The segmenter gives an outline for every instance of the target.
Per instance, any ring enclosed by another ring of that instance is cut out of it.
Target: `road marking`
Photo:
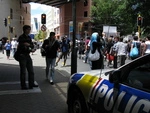
[[[39,87],[35,88],[26,90],[10,90],[4,91],[0,91],[0,95],[8,95],[15,94],[19,94],[32,93],[41,93],[42,92]]]
[[[16,90],[7,90],[3,91],[5,90],[1,91],[0,90],[0,95],[5,95],[18,94],[32,93],[41,93],[42,92],[40,88],[38,87],[34,87],[33,89],[23,90],[20,89]],[[20,82],[18,81],[14,81],[16,82],[1,82],[0,85],[14,85],[16,84],[20,85]],[[34,83],[37,84],[36,80]],[[25,82],[28,83],[28,81]]]
[[[13,84],[11,85],[16,84],[20,84],[20,81],[15,81],[13,82],[0,82],[0,85],[4,85]],[[35,81],[34,83],[37,85],[38,83]],[[28,84],[28,81],[26,81],[26,84]]]

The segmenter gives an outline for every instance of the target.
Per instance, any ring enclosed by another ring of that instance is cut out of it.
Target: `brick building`
[[[83,38],[91,34],[91,29],[90,25],[91,27],[89,20],[90,22],[90,14],[91,4],[91,0],[86,0],[89,2],[85,3],[84,0],[81,0],[76,3],[76,36],[79,40],[82,37]],[[72,3],[67,3],[69,4],[65,4],[59,7],[60,11],[60,36],[64,36],[65,35],[71,38],[72,40],[72,29],[73,25],[72,20],[73,22],[72,11]]]

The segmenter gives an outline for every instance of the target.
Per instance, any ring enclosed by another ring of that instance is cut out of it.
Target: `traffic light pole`
[[[141,28],[142,27],[138,26],[138,35],[139,39],[141,35]]]
[[[73,43],[72,48],[71,61],[71,75],[77,72],[77,48],[75,47],[76,43],[76,0],[72,0],[72,11],[73,25]]]
[[[141,34],[141,28],[143,21],[143,17],[139,14],[137,18],[137,22],[138,30],[138,38],[140,38]]]

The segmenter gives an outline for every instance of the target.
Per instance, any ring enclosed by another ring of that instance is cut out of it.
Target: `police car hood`
[[[84,74],[84,75],[88,74],[94,76],[100,77],[108,80],[109,77],[109,73],[115,70],[113,69],[99,69],[95,70],[92,70],[88,71],[78,72],[78,74]]]

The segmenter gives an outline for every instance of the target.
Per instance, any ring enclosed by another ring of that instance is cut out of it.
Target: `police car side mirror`
[[[111,72],[109,76],[109,79],[110,83],[119,83],[120,79],[121,70],[120,72],[120,70],[116,70],[112,72]]]

